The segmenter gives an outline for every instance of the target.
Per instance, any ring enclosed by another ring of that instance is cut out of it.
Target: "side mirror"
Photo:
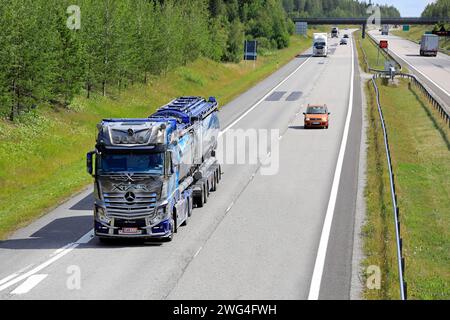
[[[87,163],[86,161],[87,170],[88,174],[93,175],[93,169],[94,155],[97,153],[94,151],[90,151],[92,152],[87,153]]]
[[[306,112],[303,112],[303,115],[306,115]]]
[[[174,156],[173,155],[172,151],[167,151],[166,154],[166,175],[169,176],[173,175],[175,173],[175,169],[178,164],[175,162],[177,162]]]
[[[331,112],[328,112],[328,115],[331,115]]]

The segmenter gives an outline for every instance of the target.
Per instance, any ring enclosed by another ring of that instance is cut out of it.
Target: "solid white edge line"
[[[312,57],[313,56],[310,56],[298,67],[290,74],[283,80],[265,95],[250,108],[237,119],[223,130],[219,133],[219,137],[226,133],[229,130],[245,117],[258,106],[268,97],[276,90],[287,81],[305,65]]]
[[[354,77],[355,70],[354,67],[354,49],[353,38],[351,44],[351,76],[350,93],[347,117],[344,129],[343,138],[341,144],[337,163],[330,196],[328,206],[322,231],[318,251],[316,258],[314,269],[309,292],[308,300],[319,300],[320,291],[327,250],[336,203],[342,169],[347,143],[353,107]]]
[[[36,275],[33,275],[28,278],[24,283],[11,292],[11,295],[20,295],[28,293],[30,291],[46,278],[49,275],[45,274],[40,274]]]
[[[433,80],[426,75],[421,71],[419,70],[409,62],[405,59],[403,58],[397,53],[394,50],[390,49],[390,51],[394,52],[395,55],[404,62],[411,68],[413,69],[417,72],[424,77],[444,93],[448,96],[450,96],[449,92],[448,92],[439,85]],[[379,38],[378,40],[376,36],[373,36],[377,42],[379,42]],[[401,40],[405,40],[406,39],[400,38]]]
[[[88,243],[93,237],[95,231],[91,230],[83,236],[76,242],[65,246],[64,249],[57,249],[58,253],[46,261],[29,271],[1,285],[0,286],[0,291],[2,291],[35,274],[46,268],[66,255],[74,249],[78,247],[79,245]]]

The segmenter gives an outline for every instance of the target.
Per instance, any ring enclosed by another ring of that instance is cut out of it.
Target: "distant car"
[[[342,38],[340,42],[340,45],[347,45],[348,43],[347,39],[346,38]]]
[[[328,111],[327,105],[308,105],[307,109],[304,113],[304,129],[313,128],[320,128],[329,129],[329,117],[330,113]]]
[[[344,38],[348,39],[349,37],[349,35],[348,34],[344,34],[343,38]]]

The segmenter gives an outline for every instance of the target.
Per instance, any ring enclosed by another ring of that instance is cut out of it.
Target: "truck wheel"
[[[222,169],[220,165],[219,164],[218,173],[218,182],[220,182],[222,178]]]
[[[203,192],[204,190],[204,199],[203,201],[205,205],[208,201],[209,191],[209,184],[207,181],[204,185]]]
[[[200,195],[196,197],[195,198],[195,203],[197,207],[197,208],[201,208],[203,207],[205,202],[204,199],[204,191],[203,189],[205,188],[202,188],[201,195]]]
[[[217,174],[216,170],[213,174],[212,188],[211,190],[212,192],[216,192],[217,190]]]
[[[193,197],[189,197],[188,200],[188,217],[191,217],[192,216],[193,208]]]
[[[173,216],[173,221],[172,226],[173,230],[172,234],[176,233],[178,232],[177,217],[176,212],[174,209]]]

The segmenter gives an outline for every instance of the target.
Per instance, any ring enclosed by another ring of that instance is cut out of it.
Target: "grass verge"
[[[383,110],[387,125],[400,209],[404,253],[406,260],[406,280],[408,284],[408,295],[410,299],[450,299],[450,294],[450,210],[450,132],[438,114],[426,101],[420,92],[414,88],[409,88],[407,80],[402,80],[396,85],[383,84],[380,79],[379,85]],[[369,130],[368,135],[367,184],[366,194],[367,208],[367,223],[364,228],[365,250],[367,256],[365,264],[379,266],[382,271],[382,290],[366,290],[365,297],[369,299],[399,299],[395,245],[394,220],[391,207],[388,174],[382,131],[377,109],[374,91],[370,82],[366,90],[368,105]]]
[[[360,62],[361,67],[368,72],[368,68],[366,68],[365,62],[362,55],[364,50],[370,68],[380,70],[384,70],[384,66],[387,59],[385,54],[381,49],[380,51],[376,45],[371,41],[367,35],[365,39],[362,39],[361,32],[362,31],[358,31],[354,33],[355,39],[357,43],[357,47],[361,57]],[[361,49],[362,46],[362,50]]]
[[[94,147],[96,136],[96,125],[102,118],[123,117],[147,117],[157,108],[175,97],[185,95],[216,96],[222,105],[253,86],[288,62],[311,45],[311,34],[315,30],[310,30],[310,37],[292,37],[290,47],[279,51],[271,52],[259,59],[255,65],[251,62],[243,62],[239,64],[224,64],[205,59],[200,59],[186,66],[178,68],[163,76],[151,78],[147,85],[136,85],[120,92],[112,92],[109,97],[94,96],[89,100],[80,96],[75,99],[69,109],[55,109],[48,106],[41,106],[34,112],[22,115],[16,123],[0,120],[0,240],[4,238],[13,231],[26,225],[89,184],[92,179],[85,173],[85,154]]]

